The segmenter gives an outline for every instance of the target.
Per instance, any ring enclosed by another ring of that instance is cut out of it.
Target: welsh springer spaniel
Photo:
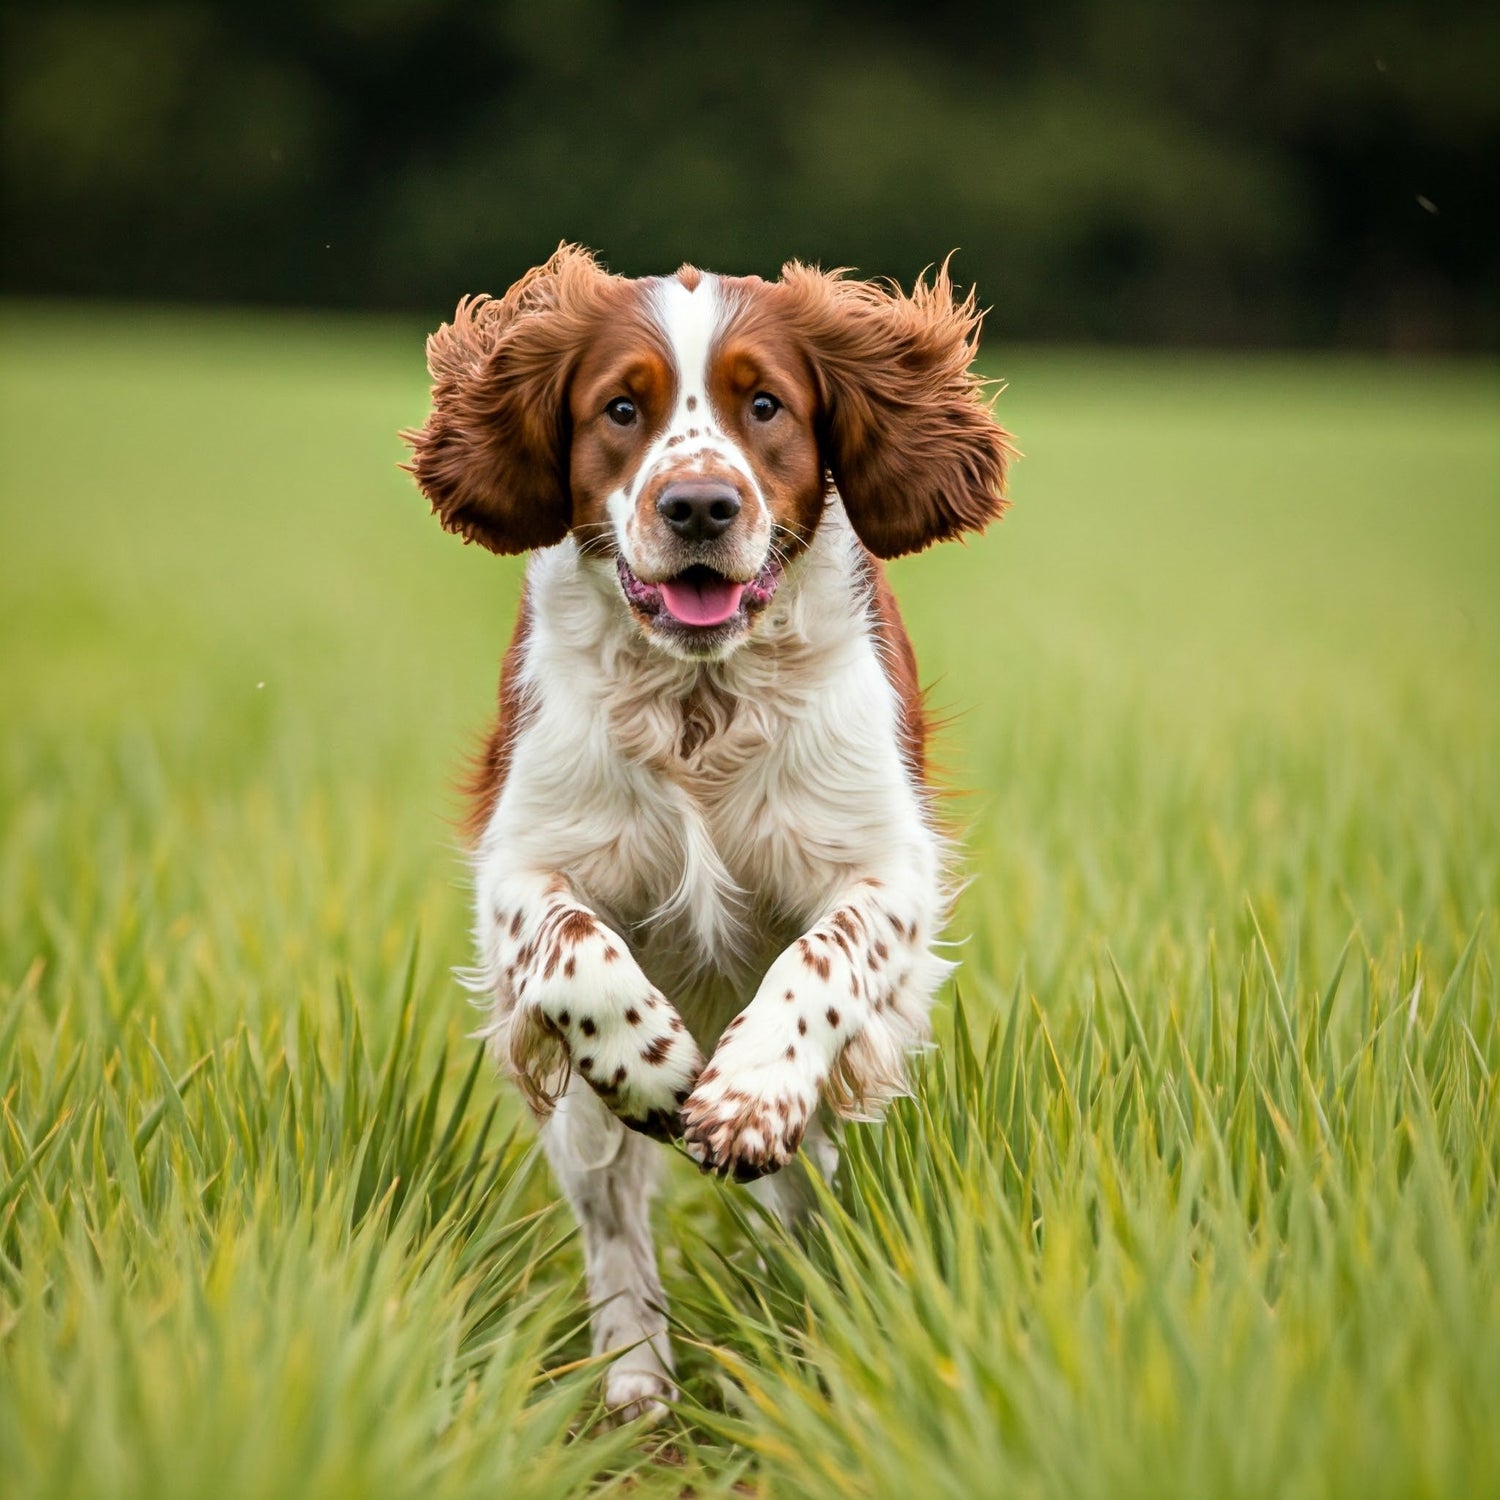
[[[471,788],[480,990],[490,1013],[487,1034],[541,1119],[546,1152],[581,1224],[597,1353],[619,1351],[606,1379],[607,1404],[630,1417],[674,1396],[665,1308],[649,1227],[656,1140],[680,1140],[705,1170],[762,1184],[776,1211],[794,1217],[809,1199],[801,1168],[773,1179],[801,1147],[827,1175],[836,1163],[827,1118],[868,1118],[904,1089],[906,1057],[925,1039],[931,998],[951,966],[932,951],[945,919],[944,851],[925,777],[923,715],[912,650],[879,562],[982,527],[999,516],[1010,446],[969,370],[980,318],[972,297],[956,302],[945,270],[910,294],[789,263],[776,283],[683,270],[640,281],[607,274],[588,252],[566,245],[499,298],[469,297],[428,342],[433,411],[410,442],[413,474],[445,528],[500,554],[534,553],[499,689],[499,712]]]

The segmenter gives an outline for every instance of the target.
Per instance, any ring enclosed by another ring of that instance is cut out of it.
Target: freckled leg
[[[511,871],[494,880],[480,894],[480,942],[485,961],[484,984],[496,997],[491,1035],[536,1107],[546,1109],[570,1070],[585,1079],[619,1118],[635,1129],[662,1139],[677,1134],[680,1108],[703,1064],[700,1052],[677,1012],[641,971],[623,939],[579,900],[561,875]]]
[[[620,1351],[605,1376],[605,1401],[617,1420],[661,1416],[664,1402],[676,1398],[664,1298],[651,1234],[650,1209],[657,1176],[657,1146],[623,1126],[588,1088],[575,1080],[541,1129],[544,1147],[560,1186],[579,1220],[591,1308],[593,1353]]]
[[[862,1118],[905,1090],[905,1059],[924,1037],[931,996],[950,966],[930,953],[939,897],[934,880],[870,878],[855,884],[821,921],[777,958],[748,1007],[730,1023],[683,1109],[685,1145],[705,1169],[747,1181],[778,1170],[793,1157],[822,1096],[846,1118]]]

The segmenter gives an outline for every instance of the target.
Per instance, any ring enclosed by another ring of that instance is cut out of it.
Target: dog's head
[[[550,546],[572,534],[581,551],[616,571],[621,599],[650,640],[683,657],[723,657],[743,642],[815,531],[835,485],[859,539],[880,558],[908,553],[984,525],[999,515],[1010,448],[969,369],[980,319],[972,297],[956,302],[945,270],[911,294],[789,263],[777,282],[709,275],[686,267],[671,277],[631,280],[606,273],[588,252],[565,246],[500,298],[467,298],[427,345],[434,406],[424,427],[406,436],[414,452],[412,471],[445,528],[503,554]]]

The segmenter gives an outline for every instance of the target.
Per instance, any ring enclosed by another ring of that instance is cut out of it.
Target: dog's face
[[[910,297],[791,264],[778,282],[707,275],[687,267],[672,277],[633,280],[607,275],[587,253],[565,247],[498,300],[470,299],[428,343],[435,405],[425,428],[411,435],[414,474],[445,526],[502,553],[552,545],[571,533],[583,555],[614,571],[621,602],[651,641],[680,656],[725,656],[743,642],[812,538],[835,484],[856,531],[872,553],[891,557],[982,525],[999,514],[1009,446],[968,370],[978,323],[972,300],[956,304],[944,273]]]
[[[764,284],[689,274],[626,284],[625,313],[609,336],[589,341],[569,388],[569,472],[574,536],[589,550],[613,554],[621,594],[647,635],[673,651],[697,656],[722,654],[744,639],[778,588],[783,568],[814,533],[827,491],[814,423],[815,399],[809,368],[789,336],[755,315],[764,305]]]

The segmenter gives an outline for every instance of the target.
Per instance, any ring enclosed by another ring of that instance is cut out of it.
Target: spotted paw
[[[734,1070],[721,1052],[703,1073],[683,1108],[683,1132],[686,1149],[704,1170],[745,1183],[780,1170],[795,1155],[817,1102],[816,1089],[809,1089],[805,1078],[789,1068],[761,1066],[745,1070]]]
[[[703,1057],[678,1013],[650,983],[618,937],[589,914],[576,911],[541,936],[533,969],[517,986],[518,996],[566,1046],[572,1067],[625,1124],[659,1139],[673,1139],[679,1132],[679,1112],[703,1066]]]
[[[595,996],[577,994],[551,1018],[567,1044],[573,1068],[583,1077],[616,1116],[633,1128],[658,1139],[669,1140],[680,1134],[680,1111],[704,1065],[702,1055],[677,1013],[659,993],[647,987],[623,1005],[600,1004]]]

